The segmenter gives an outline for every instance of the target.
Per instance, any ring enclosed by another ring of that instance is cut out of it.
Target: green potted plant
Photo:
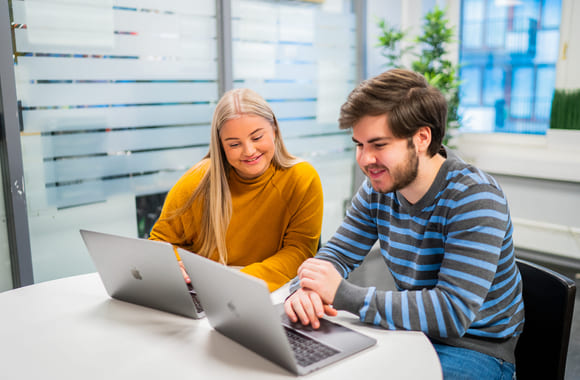
[[[411,69],[424,75],[430,84],[439,89],[447,99],[448,105],[448,112],[447,131],[444,141],[444,145],[449,145],[454,132],[460,125],[460,117],[458,113],[459,99],[459,78],[458,65],[454,65],[447,57],[449,44],[454,42],[455,30],[449,26],[449,21],[446,17],[446,11],[437,6],[425,15],[422,27],[422,34],[413,38],[414,46],[403,47],[403,42],[407,37],[408,33],[388,24],[383,20],[378,20],[378,25],[381,31],[377,45],[381,50],[382,55],[387,59],[387,67],[403,67],[400,60],[404,54],[412,54],[416,58],[411,64]]]
[[[573,90],[557,89],[554,92],[550,116],[550,127],[547,132],[548,144],[558,149],[563,147],[567,147],[576,149],[580,141],[580,89]]]

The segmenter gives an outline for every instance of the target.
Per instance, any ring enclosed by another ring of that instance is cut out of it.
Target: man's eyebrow
[[[391,140],[391,138],[389,137],[374,137],[366,142],[370,144],[375,143],[380,141]],[[357,144],[361,143],[353,137],[352,136],[352,141]]]

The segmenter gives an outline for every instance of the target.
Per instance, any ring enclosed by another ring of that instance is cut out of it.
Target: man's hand
[[[331,306],[334,300],[335,295],[342,278],[338,272],[331,263],[323,260],[310,258],[301,265],[298,270],[298,277],[300,281],[301,288],[299,289],[287,299],[284,305],[286,313],[292,322],[300,321],[304,326],[309,324],[315,329],[320,326],[319,319],[326,315],[333,316],[337,316],[337,310]]]
[[[298,269],[298,276],[300,280],[300,284],[301,288],[311,290],[317,293],[320,297],[323,303],[329,305],[333,304],[336,293],[342,279],[342,277],[333,265],[329,261],[311,258],[305,261]]]
[[[316,330],[320,325],[319,319],[325,315],[336,316],[337,312],[331,305],[323,303],[319,295],[313,291],[300,288],[287,299],[284,304],[285,311],[291,321],[296,323],[299,319],[302,324],[306,325],[310,324]]]

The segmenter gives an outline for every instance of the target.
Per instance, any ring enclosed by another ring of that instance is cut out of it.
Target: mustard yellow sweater
[[[264,280],[268,285],[270,291],[275,290],[296,276],[299,265],[306,259],[315,255],[320,235],[323,211],[323,199],[322,188],[318,174],[308,162],[301,162],[288,169],[276,169],[273,165],[260,177],[250,180],[243,179],[232,169],[229,174],[229,183],[232,199],[233,213],[226,235],[226,244],[228,256],[228,266],[243,266],[242,271]],[[171,219],[163,219],[172,212],[180,208],[194,191],[209,166],[209,160],[195,166],[182,176],[167,195],[160,218],[152,228],[150,239],[168,242],[192,252],[197,252],[201,245],[198,235],[202,214],[199,206],[202,202],[195,202],[193,206],[183,214]]]

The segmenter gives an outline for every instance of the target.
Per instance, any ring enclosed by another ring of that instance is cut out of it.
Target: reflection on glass
[[[537,0],[503,3],[492,0],[463,0],[461,22],[461,53],[460,57],[461,75],[461,89],[460,108],[470,121],[463,124],[464,131],[491,131],[543,134],[549,126],[549,115],[555,80],[555,64],[558,57],[559,35],[559,25],[561,14],[561,0]]]
[[[504,72],[502,68],[494,67],[496,68],[487,68],[484,72],[484,79],[485,77],[484,86],[484,104],[488,106],[492,106],[496,104],[496,102],[502,100],[504,97]]]
[[[461,76],[462,80],[461,85],[461,99],[464,104],[469,105],[478,105],[480,102],[481,70],[477,67],[464,67],[461,71]]]
[[[536,81],[537,85],[535,93],[536,93],[536,101],[534,110],[535,112],[535,118],[549,121],[552,97],[548,94],[553,94],[555,85],[555,79],[556,75],[554,67],[545,67],[543,68],[539,68],[537,72],[537,79]]]
[[[3,189],[0,193],[0,292],[11,289],[13,289],[10,253],[8,242],[7,225],[7,219],[5,209],[5,203]],[[0,169],[0,183],[4,183],[2,178],[3,174]],[[3,153],[0,157],[4,157]]]
[[[511,99],[510,116],[518,118],[529,118],[531,114],[533,87],[534,80],[533,76],[534,72],[533,68],[525,67],[514,68],[513,74]]]

